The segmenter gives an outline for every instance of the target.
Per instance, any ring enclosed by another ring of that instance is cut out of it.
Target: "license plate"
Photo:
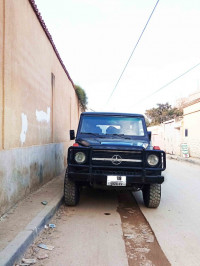
[[[107,186],[126,186],[126,176],[107,176]]]

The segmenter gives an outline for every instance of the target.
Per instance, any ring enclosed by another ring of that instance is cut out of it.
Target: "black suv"
[[[80,120],[76,137],[75,136],[74,130],[70,130],[70,139],[75,141],[74,145],[68,148],[68,167],[66,171],[64,187],[64,197],[66,205],[73,206],[78,203],[80,195],[80,187],[88,185],[95,188],[128,190],[135,191],[142,190],[143,194],[144,203],[147,207],[154,208],[159,206],[161,195],[161,185],[165,178],[160,173],[166,169],[166,161],[165,152],[156,147],[151,147],[151,132],[147,131],[145,120],[143,115],[137,114],[85,112],[81,114]]]

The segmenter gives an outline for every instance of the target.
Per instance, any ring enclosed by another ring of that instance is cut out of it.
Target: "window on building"
[[[188,129],[185,129],[185,137],[188,137]]]

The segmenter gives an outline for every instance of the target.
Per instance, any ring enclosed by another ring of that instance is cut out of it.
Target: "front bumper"
[[[111,174],[105,175],[107,174],[100,174],[80,173],[76,173],[68,171],[68,177],[74,181],[78,183],[89,184],[93,186],[107,186],[107,176]],[[160,175],[144,175],[146,176],[138,175],[126,175],[126,187],[131,187],[136,185],[151,184],[155,183],[160,184],[164,182],[164,177]]]

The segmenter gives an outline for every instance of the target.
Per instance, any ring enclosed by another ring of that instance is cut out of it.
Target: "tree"
[[[171,108],[173,107],[168,103],[164,103],[166,104],[157,104],[158,107],[156,108],[149,109],[145,111],[145,114],[150,121],[150,125],[156,125],[169,120],[173,119],[182,115],[183,113],[181,109],[175,107]]]
[[[79,100],[80,105],[82,110],[85,111],[87,109],[88,99],[86,94],[84,90],[85,89],[82,89],[79,85],[75,85],[75,90]]]

